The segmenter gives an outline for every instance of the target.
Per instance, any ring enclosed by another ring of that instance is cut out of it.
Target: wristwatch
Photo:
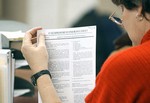
[[[37,79],[41,76],[47,74],[50,76],[51,79],[52,77],[49,71],[49,70],[42,70],[33,75],[31,77],[32,84],[35,86],[37,86]]]

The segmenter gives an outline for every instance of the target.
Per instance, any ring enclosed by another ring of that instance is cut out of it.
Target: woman
[[[113,17],[114,12],[110,17],[111,20],[124,27],[128,33],[130,38],[132,41],[133,47],[118,53],[108,58],[102,67],[101,71],[98,75],[96,81],[96,86],[90,94],[86,97],[85,102],[88,103],[150,103],[150,7],[150,0],[112,0],[117,6],[121,7],[122,13],[121,22]],[[27,32],[23,41],[22,51],[24,56],[28,62],[34,74],[42,70],[47,68],[48,61],[48,57],[47,52],[45,46],[44,36],[40,35],[39,45],[36,47],[32,44],[31,39],[35,35],[37,30],[42,28],[34,28]],[[43,103],[59,103],[61,102],[54,88],[49,75],[42,75],[37,81],[38,88],[42,97]],[[44,92],[48,90],[50,92]]]

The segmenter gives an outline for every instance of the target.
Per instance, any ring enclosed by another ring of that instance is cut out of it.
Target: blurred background
[[[95,9],[99,12],[108,13],[113,12],[111,11],[115,10],[115,6],[111,3],[111,0],[0,0],[0,19],[2,19],[18,21],[25,23],[31,26],[32,27],[37,26],[41,26],[45,28],[55,28],[68,27],[73,24],[82,17],[85,13],[94,8]]]
[[[112,0],[0,0],[0,29],[1,31],[5,30],[9,31],[22,30],[23,32],[29,29],[30,28],[37,26],[41,26],[46,29],[71,27],[86,26],[96,25],[97,27],[96,40],[96,74],[99,72],[101,67],[103,63],[115,48],[113,41],[121,35],[123,30],[117,25],[110,20],[108,19],[109,15],[117,9],[117,6],[114,5],[111,1]],[[119,13],[118,10],[117,13]],[[18,56],[18,51],[17,54]]]

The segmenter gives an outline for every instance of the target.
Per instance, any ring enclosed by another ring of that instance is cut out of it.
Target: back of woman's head
[[[144,17],[148,20],[145,15],[146,15],[146,13],[150,14],[150,0],[112,0],[112,2],[118,6],[120,5],[124,5],[126,9],[127,8],[129,10],[135,9],[139,7],[140,6],[142,6],[142,12],[141,12]]]

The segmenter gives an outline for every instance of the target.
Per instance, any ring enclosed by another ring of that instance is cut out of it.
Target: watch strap
[[[33,75],[31,77],[32,84],[35,86],[37,86],[37,79],[41,76],[47,74],[50,76],[51,79],[52,77],[49,71],[49,70],[42,70]]]

